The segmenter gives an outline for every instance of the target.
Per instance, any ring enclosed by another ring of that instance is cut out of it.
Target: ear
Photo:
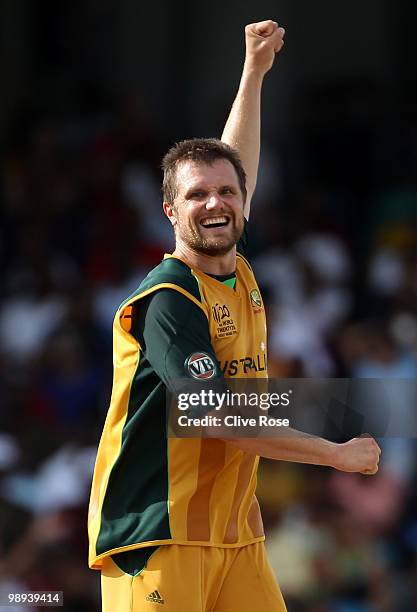
[[[165,214],[168,218],[174,229],[177,223],[177,220],[175,211],[172,205],[165,201],[163,203],[163,209]]]

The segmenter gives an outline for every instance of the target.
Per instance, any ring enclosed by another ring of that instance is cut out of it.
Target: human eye
[[[234,191],[231,187],[227,186],[225,186],[221,188],[220,193],[223,195],[229,195],[234,193]]]
[[[201,190],[196,190],[192,192],[191,193],[189,197],[191,199],[203,199],[205,196],[206,194],[207,193]]]

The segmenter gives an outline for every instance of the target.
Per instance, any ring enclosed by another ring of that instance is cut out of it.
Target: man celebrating
[[[260,143],[260,100],[263,79],[283,45],[284,30],[271,20],[246,26],[246,56],[239,90],[221,139],[195,139],[179,143],[164,157],[164,210],[175,231],[176,247],[143,281],[137,291],[118,308],[114,323],[114,376],[112,398],[97,456],[89,510],[90,566],[102,572],[103,609],[107,612],[152,610],[162,604],[167,612],[227,612],[259,609],[263,612],[286,610],[283,599],[265,555],[263,527],[255,491],[258,456],[334,467],[340,470],[372,474],[377,471],[380,452],[375,440],[362,438],[338,445],[319,438],[296,437],[284,439],[176,439],[167,437],[165,390],[175,391],[175,380],[187,378],[201,380],[228,377],[266,378],[266,329],[264,308],[252,269],[242,254],[246,240],[250,203],[256,183]]]

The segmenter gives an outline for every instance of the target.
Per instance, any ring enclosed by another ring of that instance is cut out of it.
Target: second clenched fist
[[[378,466],[381,452],[381,450],[376,441],[372,437],[364,436],[363,437],[355,438],[337,446],[337,455],[334,467],[342,471],[351,472],[356,472],[369,475],[375,474],[378,470]]]

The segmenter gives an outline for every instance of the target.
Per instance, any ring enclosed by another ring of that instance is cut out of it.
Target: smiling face
[[[211,165],[190,161],[186,161],[179,164],[176,174],[176,196],[172,207],[165,202],[164,209],[175,230],[177,244],[182,243],[196,252],[212,256],[223,255],[231,251],[238,241],[243,231],[243,199],[236,172],[231,162],[225,159],[217,159]]]

